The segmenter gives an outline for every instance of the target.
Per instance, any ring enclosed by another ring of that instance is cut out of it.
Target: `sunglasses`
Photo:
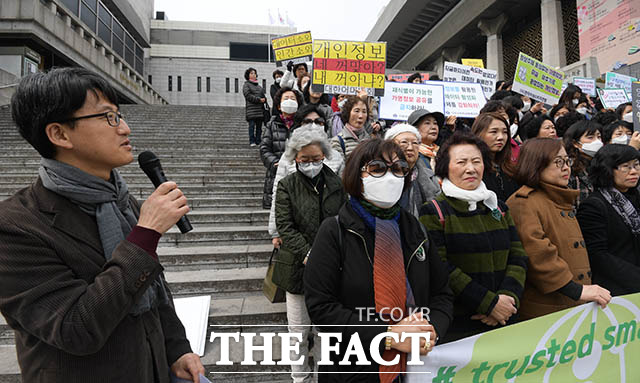
[[[322,118],[311,119],[307,118],[302,121],[302,125],[310,124],[314,123],[313,124],[324,126],[325,124],[325,120]]]
[[[372,160],[362,167],[361,170],[367,173],[371,176],[375,178],[379,178],[384,176],[390,168],[393,175],[399,178],[405,177],[409,172],[409,166],[407,162],[403,160],[399,160],[392,163],[388,165],[385,161],[379,160]]]

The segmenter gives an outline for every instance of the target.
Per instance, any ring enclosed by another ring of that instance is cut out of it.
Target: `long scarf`
[[[427,144],[421,143],[419,147],[419,153],[426,157],[430,158],[435,158],[439,149],[439,146],[434,143],[429,145],[430,144]]]
[[[634,235],[640,235],[640,216],[631,202],[618,190],[612,187],[605,189],[600,189],[600,192],[617,213],[619,214],[625,223],[627,225]]]
[[[465,201],[469,203],[469,211],[475,211],[477,207],[477,203],[481,202],[492,211],[498,211],[498,200],[495,192],[488,190],[483,182],[474,190],[465,190],[455,185],[447,178],[445,178],[442,183],[442,190],[445,196]]]
[[[347,122],[344,126],[345,130],[346,128],[356,140],[356,141],[360,141],[361,139],[365,137],[366,132],[363,126],[359,129],[356,129],[351,125]]]
[[[398,222],[399,216],[399,208],[397,204],[389,209],[376,208],[365,200],[358,200],[354,198],[351,203],[356,212],[370,229],[373,221],[375,236],[373,267],[374,296],[377,313],[391,325],[396,323],[393,319],[403,318],[408,315],[410,309],[415,306],[415,300],[405,270],[399,226]],[[407,354],[393,350],[385,350],[382,356],[387,362],[400,355],[400,363],[390,366],[379,366],[379,378],[382,383],[391,383],[402,373],[406,371]],[[402,312],[401,317],[396,314]]]
[[[113,251],[128,235],[137,223],[137,219],[129,203],[129,196],[127,184],[116,170],[112,170],[111,175],[112,182],[106,181],[67,164],[55,160],[43,158],[39,170],[40,177],[45,188],[67,198],[84,212],[95,217],[106,261],[111,260]],[[162,281],[159,276],[145,292],[132,308],[129,313],[135,316],[142,314],[157,306],[158,302],[168,303],[168,297]]]

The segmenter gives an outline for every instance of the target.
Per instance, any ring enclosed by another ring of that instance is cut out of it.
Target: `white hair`
[[[293,161],[301,149],[309,145],[315,144],[319,146],[327,159],[331,159],[332,155],[331,147],[327,136],[323,128],[315,125],[316,124],[306,124],[294,130],[287,142],[284,154],[284,158],[288,161]]]

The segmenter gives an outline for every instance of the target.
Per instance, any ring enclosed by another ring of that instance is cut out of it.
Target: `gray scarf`
[[[607,201],[620,216],[635,236],[636,235],[640,235],[640,216],[631,202],[618,190],[615,188],[612,187],[604,189],[600,189],[600,192]]]
[[[111,260],[113,251],[126,238],[137,223],[137,219],[129,203],[129,196],[127,184],[116,170],[111,170],[111,182],[96,177],[70,165],[51,159],[42,158],[39,174],[45,188],[67,198],[84,212],[95,217],[106,261]],[[132,308],[129,313],[136,316],[144,313],[157,306],[158,302],[168,303],[168,298],[161,277],[158,277],[150,286]]]

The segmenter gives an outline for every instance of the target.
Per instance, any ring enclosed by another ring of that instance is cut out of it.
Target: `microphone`
[[[167,179],[162,169],[159,158],[151,151],[146,151],[139,154],[138,161],[140,167],[149,178],[156,188],[161,184],[167,181]],[[185,215],[180,218],[176,224],[181,232],[184,234],[194,229]]]

